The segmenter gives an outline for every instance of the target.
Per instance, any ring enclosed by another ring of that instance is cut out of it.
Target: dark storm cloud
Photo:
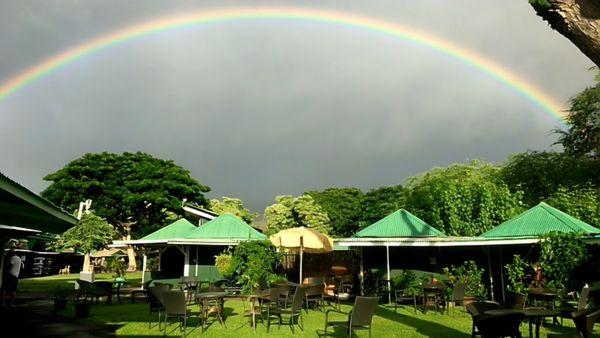
[[[301,192],[330,186],[356,186],[364,189],[403,182],[405,178],[436,166],[477,158],[500,162],[509,154],[530,149],[547,149],[555,138],[548,132],[558,124],[521,96],[485,76],[434,51],[372,32],[315,23],[254,21],[209,25],[160,34],[112,47],[74,63],[34,83],[0,103],[0,154],[4,160],[0,170],[37,191],[44,188],[43,176],[86,152],[142,150],[163,158],[170,158],[192,171],[196,178],[213,188],[215,196],[239,196],[259,212],[277,194]],[[444,1],[392,2],[302,2],[303,6],[350,12],[390,20],[428,32],[485,55],[539,86],[562,102],[591,82],[590,63],[571,43],[545,25],[525,1],[486,2],[457,0],[450,6]],[[46,2],[42,8],[38,2],[15,1],[4,3],[0,16],[0,79],[5,79],[56,53],[84,41],[131,24],[197,9],[216,7],[217,3],[127,1],[122,3],[66,1]]]

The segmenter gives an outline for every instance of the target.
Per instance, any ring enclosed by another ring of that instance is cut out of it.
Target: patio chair
[[[341,301],[345,301],[350,299],[351,295],[348,288],[344,283],[345,283],[343,278],[338,278],[334,278],[333,283],[325,287],[323,295],[323,300],[328,302],[330,306],[333,300],[337,309],[341,309]]]
[[[503,308],[499,303],[495,302],[485,301],[483,302],[474,302],[466,305],[465,307],[467,311],[471,315],[472,319],[472,331],[471,336],[474,337],[480,334],[476,326],[476,322],[489,316],[485,314],[485,311],[499,309]]]
[[[572,313],[571,317],[575,324],[577,330],[581,337],[587,338],[587,337],[591,336],[594,326],[596,322],[600,317],[600,310],[593,310],[585,309]]]
[[[590,287],[584,286],[581,291],[579,295],[578,301],[576,303],[572,302],[568,302],[560,305],[559,309],[561,320],[561,326],[564,318],[569,318],[573,319],[573,313],[580,313],[587,308],[590,296]]]
[[[185,293],[182,291],[167,291],[162,294],[161,301],[164,306],[164,321],[165,325],[163,329],[163,333],[166,334],[168,323],[168,318],[179,318],[180,331],[183,331],[183,336],[186,336],[187,320],[189,314],[187,310],[187,305]]]
[[[400,290],[395,290],[394,295],[395,293],[394,306],[394,312],[397,313],[397,308],[408,303],[413,305],[414,307],[414,312],[417,313],[417,296],[413,293],[411,294],[408,290],[404,289]]]
[[[269,332],[271,317],[271,310],[279,319],[279,328],[283,321],[283,315],[288,316],[288,324],[294,334],[294,325],[297,324],[301,330],[303,330],[302,309],[302,304],[304,300],[307,287],[305,286],[298,286],[295,291],[292,301],[291,307],[286,309],[280,307],[272,310],[270,306],[268,309],[267,320],[267,332]]]
[[[152,313],[157,313],[158,317],[158,321],[159,329],[160,331],[161,321],[161,314],[164,310],[164,306],[161,300],[163,293],[170,291],[167,285],[162,285],[158,286],[153,286],[148,288],[148,294],[147,292],[148,297],[149,309],[149,328],[151,328],[152,318]]]
[[[458,282],[453,285],[452,293],[449,298],[446,302],[446,307],[448,312],[450,312],[450,304],[452,304],[452,314],[454,314],[454,309],[458,303],[458,305],[464,305],[464,299],[466,292],[467,285],[464,283]],[[416,301],[415,299],[415,303],[416,305]],[[415,308],[416,310],[416,306],[415,304]]]
[[[474,322],[482,338],[501,338],[506,337],[517,338],[521,338],[520,327],[521,322],[524,320],[526,314],[518,312],[500,315],[486,316]]]
[[[310,308],[310,304],[311,302],[317,305],[321,309],[324,301],[325,283],[323,278],[314,277],[310,277],[304,280],[306,281],[305,286],[307,287],[305,295],[306,311]]]
[[[365,297],[357,296],[352,311],[348,312],[337,310],[327,310],[325,317],[325,322],[324,331],[326,335],[328,327],[341,327],[345,328],[348,334],[348,338],[352,336],[352,332],[356,330],[369,330],[369,337],[371,337],[371,329],[372,319],[379,302],[379,297]],[[329,321],[329,313],[339,313],[347,315],[348,319],[344,321]]]
[[[149,281],[144,282],[140,288],[132,290],[130,294],[131,302],[133,303],[137,297],[137,295],[141,294],[147,302],[148,300],[148,289],[150,286],[152,282],[152,280],[147,280]]]
[[[518,292],[507,290],[505,293],[505,298],[504,307],[508,309],[523,310],[525,307],[526,302],[527,298],[527,295]]]

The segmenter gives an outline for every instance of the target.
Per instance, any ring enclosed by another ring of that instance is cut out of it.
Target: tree
[[[567,38],[574,44],[597,65],[600,66],[600,33],[600,3],[596,0],[528,0],[538,15],[548,22],[552,28]]]
[[[508,185],[512,192],[523,191],[523,202],[530,207],[552,196],[560,186],[566,187],[589,184],[597,186],[600,182],[600,166],[596,160],[585,157],[572,157],[564,153],[531,151],[511,156],[502,168],[501,173],[502,180]]]
[[[218,199],[210,199],[210,209],[216,213],[222,215],[228,213],[232,214],[240,218],[250,225],[253,221],[258,215],[257,213],[251,213],[248,209],[244,208],[243,201],[237,198],[223,197],[220,202]]]
[[[363,196],[363,192],[359,189],[355,188],[328,188],[322,191],[311,191],[304,193],[311,196],[314,200],[327,214],[330,220],[331,228],[331,235],[342,237],[348,237],[352,235],[358,230],[361,213],[361,204]]]
[[[477,236],[515,215],[522,210],[521,205],[521,192],[511,193],[507,185],[500,180],[498,167],[479,161],[474,161],[469,164],[455,164],[445,168],[436,168],[419,176],[411,178],[408,185],[407,205],[409,210],[428,223],[448,235],[459,236]]]
[[[265,209],[265,216],[267,224],[267,229],[268,233],[275,233],[282,230],[294,227],[303,226],[312,228],[322,233],[329,234],[331,230],[329,218],[320,205],[316,204],[313,198],[308,195],[302,195],[295,198],[286,194],[285,196],[276,196],[276,203],[270,206]]]
[[[43,197],[67,210],[75,210],[80,202],[89,199],[93,200],[93,207],[97,215],[102,217],[115,226],[124,239],[129,239],[132,235],[139,236],[149,233],[164,225],[169,211],[182,215],[183,211],[181,205],[183,199],[202,205],[209,203],[202,194],[211,190],[209,187],[199,184],[188,171],[169,160],[158,159],[142,152],[117,154],[105,152],[101,153],[89,153],[69,163],[61,169],[43,178],[52,182],[42,193]],[[129,270],[135,270],[135,259],[133,249],[129,248]]]
[[[86,272],[90,271],[90,252],[94,250],[101,250],[111,243],[116,234],[114,228],[104,219],[92,213],[85,213],[77,226],[71,228],[61,235],[57,239],[50,247],[57,250],[72,249],[78,252],[82,252],[85,254],[83,267],[82,271]]]
[[[560,137],[557,143],[561,143],[567,154],[573,156],[578,156],[587,155],[598,158],[600,155],[600,73],[596,77],[596,85],[586,88],[570,100],[570,108],[565,119],[568,126],[568,130],[556,130]]]
[[[360,224],[360,227],[368,226],[393,212],[401,208],[405,207],[406,201],[406,192],[403,186],[399,185],[394,186],[386,186],[374,189],[371,190],[364,194],[362,201]]]
[[[590,185],[586,185],[580,187],[576,186],[571,188],[559,187],[555,193],[547,200],[548,204],[560,210],[589,224],[600,228],[600,189],[594,187]]]

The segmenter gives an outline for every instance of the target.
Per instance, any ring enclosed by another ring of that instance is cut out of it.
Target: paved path
[[[114,329],[107,325],[96,325],[84,324],[72,318],[67,318],[59,316],[54,316],[52,312],[53,304],[53,299],[49,296],[30,294],[19,295],[15,301],[15,306],[9,309],[0,309],[0,325],[4,333],[12,332],[10,336],[22,338],[29,337],[74,337],[78,338],[99,337],[115,337]]]

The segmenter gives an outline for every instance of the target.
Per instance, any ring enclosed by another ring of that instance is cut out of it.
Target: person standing
[[[22,259],[16,254],[14,250],[10,250],[8,256],[9,258],[7,264],[6,269],[4,273],[2,285],[2,301],[1,305],[3,306],[12,307],[14,303],[14,299],[16,294],[18,282],[18,278],[23,264]],[[5,303],[5,298],[8,293],[8,303]]]

